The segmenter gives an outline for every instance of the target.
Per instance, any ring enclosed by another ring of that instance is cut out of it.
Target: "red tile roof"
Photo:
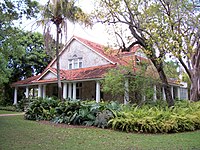
[[[75,39],[81,42],[87,46],[89,48],[105,58],[111,62],[110,64],[106,65],[93,67],[76,69],[70,70],[61,70],[61,79],[69,81],[76,80],[90,79],[99,78],[103,78],[104,75],[109,69],[114,68],[119,64],[122,65],[128,65],[129,63],[129,59],[133,59],[132,58],[131,54],[135,53],[135,51],[140,47],[135,47],[131,49],[131,52],[121,52],[119,53],[115,50],[111,50],[112,53],[108,53],[105,51],[106,47],[97,43],[89,41],[85,39],[75,36],[71,39],[71,41]],[[41,78],[46,74],[48,70],[53,72],[55,73],[58,71],[54,68],[51,68],[51,66],[56,60],[56,58],[55,58],[40,75],[31,77],[24,80],[19,81],[12,84],[12,86],[16,86],[30,84],[42,83],[49,82],[54,82],[58,79],[55,78],[44,80]],[[60,53],[60,56],[64,51],[65,47]],[[127,58],[123,58],[123,55],[128,57]],[[131,57],[128,56],[129,54]]]
[[[113,65],[112,64],[108,65],[98,66],[93,67],[77,69],[69,70],[61,70],[61,74],[65,75],[65,79],[69,81],[75,80],[92,79],[99,78],[103,78],[105,73],[109,70],[117,67],[115,66],[117,65]]]
[[[15,82],[10,85],[13,87],[17,85],[31,84],[33,83],[31,82],[39,78],[41,76],[39,75],[35,75],[37,76],[33,76],[26,79]]]
[[[116,66],[118,65],[110,64],[109,65],[97,66],[93,67],[83,68],[68,70],[60,70],[61,78],[61,80],[71,81],[75,80],[79,80],[92,79],[103,78],[105,73],[110,69],[118,67]],[[30,84],[43,83],[47,83],[56,82],[57,80],[57,78],[47,79],[43,80],[37,80],[42,76],[40,75],[32,77],[31,77],[24,80],[19,81],[12,84],[13,88],[14,86],[18,86],[26,84]],[[56,70],[55,68],[51,68],[52,71],[55,72],[56,72]]]
[[[105,49],[107,48],[103,45],[93,42],[90,41],[76,36],[73,37],[75,38],[83,43],[92,49],[96,51],[95,52],[99,53],[101,55],[109,60],[114,63],[117,63],[118,62],[118,58],[114,55],[113,55],[106,53]]]

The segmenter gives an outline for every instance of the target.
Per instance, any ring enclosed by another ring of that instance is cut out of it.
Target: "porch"
[[[71,82],[63,81],[62,84],[62,95],[63,99],[71,99],[90,100],[94,100],[98,103],[102,98],[103,100],[103,94],[101,91],[101,85],[100,80],[90,80],[88,81],[79,81]],[[41,83],[37,85],[36,85],[16,86],[14,90],[14,103],[12,104],[16,105],[18,100],[18,90],[21,89],[25,89],[24,95],[27,99],[31,97],[42,97],[40,98],[50,97],[54,96],[57,97],[58,93],[57,83],[55,82],[52,83]]]

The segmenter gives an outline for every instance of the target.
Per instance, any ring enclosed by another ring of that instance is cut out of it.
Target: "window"
[[[82,83],[77,83],[76,86],[76,97],[77,99],[81,99],[82,95]]]
[[[72,69],[72,60],[69,60],[69,69]]]
[[[78,61],[78,59],[74,59],[74,69],[75,69],[79,68]]]
[[[83,67],[82,58],[72,58],[74,59],[69,59],[68,62],[68,67],[69,69],[73,69],[82,68]]]
[[[183,100],[188,99],[188,91],[187,90],[189,89],[185,88],[180,88],[180,99]]]

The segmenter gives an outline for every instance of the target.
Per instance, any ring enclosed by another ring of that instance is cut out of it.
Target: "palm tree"
[[[67,22],[68,20],[74,23],[76,22],[80,23],[84,23],[86,25],[91,25],[90,19],[88,15],[82,11],[82,9],[76,6],[75,5],[75,0],[49,0],[45,6],[43,7],[42,18],[40,21],[37,22],[44,24],[44,33],[48,32],[49,33],[50,33],[51,27],[51,25],[55,25],[56,27],[56,50],[57,70],[58,90],[58,98],[61,99],[62,99],[62,87],[60,77],[60,71],[59,52],[59,39],[60,39],[59,35],[63,32],[66,37],[67,35]],[[48,37],[45,37],[45,40],[46,44],[44,45],[48,44]],[[48,35],[50,34],[46,34],[44,35]]]

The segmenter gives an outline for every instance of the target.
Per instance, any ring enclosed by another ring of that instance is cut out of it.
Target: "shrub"
[[[44,99],[40,98],[36,98],[31,100],[33,102],[30,102],[28,107],[25,113],[25,119],[32,120],[52,120],[55,116],[55,107],[58,106],[59,100],[58,100],[51,98],[46,98]]]
[[[163,133],[171,133],[176,132],[191,131],[195,130],[200,129],[200,102],[195,103],[191,103],[184,101],[180,102],[177,102],[175,106],[170,108],[166,107],[158,107],[154,106],[152,107],[147,105],[140,107],[136,107],[138,106],[133,107],[132,110],[126,111],[128,110],[123,110],[119,112],[116,113],[116,116],[109,121],[109,124],[112,125],[112,128],[115,129],[128,132],[136,131],[137,132]]]
[[[108,121],[114,117],[113,113],[109,110],[103,110],[102,112],[98,112],[96,117],[94,125],[100,128],[108,128],[109,126]]]
[[[167,108],[167,105],[152,104],[148,104],[140,106],[136,105],[125,105],[114,102],[105,102],[97,103],[94,101],[87,101],[71,100],[63,102],[50,98],[44,99],[35,99],[30,103],[28,108],[25,114],[25,119],[34,120],[52,120],[56,123],[64,123],[68,124],[77,125],[96,126],[102,128],[112,128],[118,130],[129,132],[161,133],[169,133],[189,131],[200,129],[200,102],[191,103],[188,101],[177,101],[174,107]]]
[[[74,100],[70,100],[72,101],[61,102],[57,108],[56,106],[56,117],[54,120],[55,123],[63,123],[77,125],[86,125],[90,126],[94,124],[95,118],[98,111],[100,107],[100,105],[94,102],[82,101]]]

